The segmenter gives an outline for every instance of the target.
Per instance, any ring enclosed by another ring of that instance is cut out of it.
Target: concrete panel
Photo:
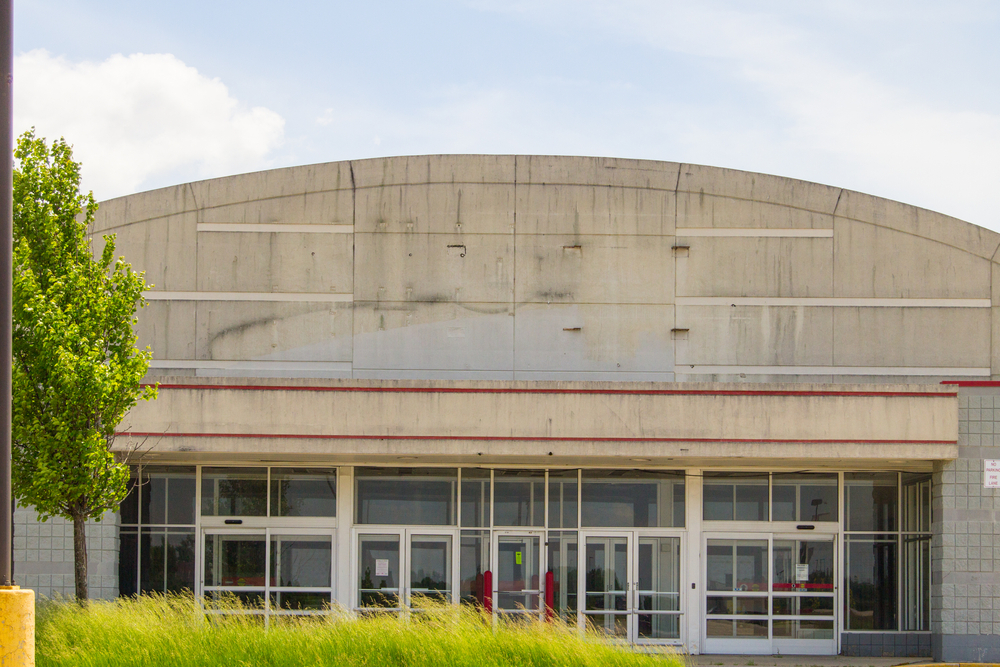
[[[519,183],[516,189],[517,199],[517,234],[559,234],[672,235],[674,230],[675,200],[673,191],[587,185],[536,185]]]
[[[635,303],[668,304],[673,302],[674,264],[672,237],[654,237],[591,235],[518,235],[516,239],[517,259],[516,302],[550,303],[555,302],[619,304]]]
[[[270,170],[191,183],[193,198],[199,208],[206,209],[225,205],[299,195],[306,192],[322,192],[336,190],[349,190],[353,188],[351,162],[334,162]]]
[[[185,214],[145,223],[138,223],[105,231],[100,234],[116,234],[116,255],[125,257],[135,271],[145,271],[145,281],[159,290],[170,290],[187,291],[196,289],[196,259],[197,237],[195,215]],[[94,247],[96,252],[102,252],[104,245],[103,239],[95,234]]]
[[[569,304],[518,304],[515,319],[515,371],[638,372],[670,373],[673,369],[673,347],[671,337],[673,306]]]
[[[981,368],[990,366],[991,313],[989,309],[953,308],[848,308],[834,308],[833,333],[836,342],[834,364],[846,366],[910,366],[929,367],[940,366]]]
[[[513,372],[513,319],[509,304],[422,303],[386,302],[356,302],[354,314],[354,366],[356,373],[373,370],[386,371],[399,370],[452,371]]]
[[[798,206],[748,199],[720,196],[702,192],[677,192],[677,228],[729,228],[830,229],[833,224],[832,215],[800,207],[808,202],[800,202]]]
[[[197,331],[196,354],[198,359],[212,360],[350,361],[352,357],[352,304],[346,303],[213,301],[197,303]]]
[[[716,196],[792,207],[824,214],[833,214],[842,189],[825,185],[773,175],[683,163],[678,184],[678,193],[689,193],[700,195]]]
[[[400,185],[359,189],[356,194],[355,232],[414,233],[477,233],[508,234],[513,232],[514,216],[514,186],[509,184],[493,185],[458,183],[434,183],[419,185]]]
[[[352,161],[353,173],[357,188],[407,184],[452,183],[506,184],[514,182],[514,156],[494,155],[426,155],[382,158]]]
[[[844,297],[929,298],[990,298],[990,262],[961,249],[908,234],[869,224],[837,218],[834,234],[835,278],[835,296]]]
[[[866,222],[942,243],[987,259],[992,258],[1000,245],[1000,234],[946,215],[894,201],[844,189],[837,211],[837,216]]]
[[[511,303],[514,289],[514,238],[513,234],[497,235],[463,234],[364,234],[356,234],[357,283],[355,287],[355,299],[359,301],[466,302]]]
[[[484,452],[492,456],[578,455],[577,462],[591,458],[685,451],[707,455],[754,458],[785,453],[804,459],[825,459],[843,453],[845,458],[918,460],[957,454],[958,422],[955,392],[939,387],[841,385],[834,395],[828,385],[760,385],[596,383],[326,381],[284,380],[298,390],[266,389],[268,381],[246,380],[259,388],[241,391],[237,380],[218,381],[218,389],[206,378],[205,388],[164,388],[156,402],[139,404],[129,415],[132,432],[166,434],[156,451],[169,451],[184,442],[192,452],[252,453],[258,456],[272,450],[338,455],[398,453],[471,457]],[[224,442],[218,450],[212,434],[244,433],[251,437]],[[201,437],[169,438],[170,433],[205,434]]]
[[[168,301],[151,301],[137,313],[138,323],[137,328],[137,347],[142,348],[148,346],[153,350],[153,359],[195,359],[196,321],[196,302]]]
[[[833,295],[833,244],[831,238],[776,238],[678,237],[676,244],[690,246],[687,255],[676,257],[677,296],[762,296],[785,297],[828,297]]]
[[[675,191],[680,164],[647,160],[593,157],[532,156],[516,156],[517,184],[558,184],[612,186]]]
[[[199,291],[341,293],[350,294],[353,290],[353,236],[348,234],[211,232],[198,233],[198,256],[197,287]]]
[[[832,337],[833,309],[822,307],[728,306],[677,306],[677,329],[687,329],[686,339],[677,340],[676,359],[677,372],[682,374],[684,365],[810,366],[830,366],[833,362]]]
[[[235,204],[221,205],[200,210],[198,221],[208,223],[251,223],[262,224],[273,223],[296,224],[334,224],[353,225],[354,197],[352,189],[315,192],[308,192],[290,196],[252,200]]]

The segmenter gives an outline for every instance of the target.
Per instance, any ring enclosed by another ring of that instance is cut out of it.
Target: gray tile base
[[[931,637],[930,633],[887,632],[883,633],[842,633],[841,640],[841,655],[860,657],[930,657],[932,652]]]
[[[938,662],[961,662],[1000,663],[1000,635],[940,635],[934,634],[932,638],[933,659]]]

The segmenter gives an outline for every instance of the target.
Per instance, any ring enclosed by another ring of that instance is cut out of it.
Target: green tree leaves
[[[135,349],[135,310],[143,306],[144,277],[121,258],[114,258],[115,236],[109,235],[99,258],[93,258],[90,231],[97,208],[92,193],[80,194],[80,164],[73,161],[71,147],[62,139],[53,142],[51,148],[31,130],[18,139],[14,174],[13,391],[12,455],[14,496],[19,503],[33,505],[43,519],[57,514],[82,527],[85,521],[117,507],[127,492],[128,467],[111,452],[116,427],[137,401],[155,398],[156,388],[139,386],[148,366],[152,351]],[[83,595],[78,553],[77,596],[86,598],[86,557],[83,553]]]

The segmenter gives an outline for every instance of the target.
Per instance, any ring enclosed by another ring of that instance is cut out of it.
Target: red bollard
[[[545,613],[547,621],[552,621],[555,615],[554,608],[554,574],[550,569],[545,576]]]
[[[493,613],[493,579],[491,571],[487,570],[484,574],[483,581],[483,585],[484,607],[487,613]]]

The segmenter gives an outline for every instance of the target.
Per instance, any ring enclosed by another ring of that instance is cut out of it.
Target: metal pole
[[[12,251],[13,241],[12,218],[13,134],[12,88],[13,70],[13,0],[0,0],[0,586],[12,586],[12,515],[13,507],[11,482],[12,326]]]

